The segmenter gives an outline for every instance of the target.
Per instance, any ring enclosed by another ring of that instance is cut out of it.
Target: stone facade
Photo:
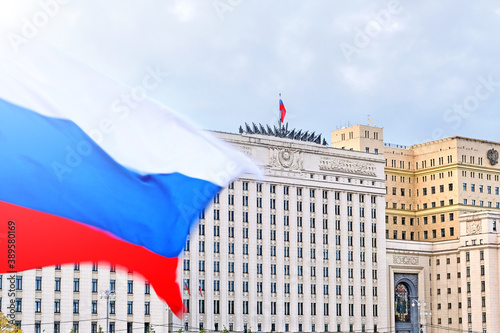
[[[385,250],[385,227],[382,213],[385,205],[383,172],[384,166],[381,156],[326,147],[317,144],[257,135],[239,135],[218,133],[219,137],[246,152],[262,168],[265,178],[259,179],[244,176],[219,193],[212,205],[207,208],[200,221],[200,228],[190,237],[188,250],[184,251],[184,265],[181,274],[191,290],[182,292],[189,309],[182,320],[175,320],[175,327],[181,326],[188,330],[196,330],[202,327],[208,330],[263,331],[293,332],[330,331],[384,331],[388,324],[387,309]]]
[[[392,240],[387,240],[387,258],[389,278],[393,287],[397,282],[394,278],[399,274],[418,274],[418,299],[426,303],[426,310],[432,313],[425,318],[421,314],[419,323],[423,324],[427,320],[428,332],[436,332],[454,330],[480,332],[495,332],[499,324],[498,314],[500,310],[499,302],[500,296],[499,279],[500,237],[497,230],[500,219],[500,213],[496,212],[482,212],[462,214],[459,218],[459,239],[439,242],[427,242]],[[390,327],[396,327],[394,320]],[[394,299],[394,293],[388,299]],[[474,225],[472,233],[470,225]],[[402,256],[408,259],[401,260]],[[392,306],[391,312],[395,311]]]
[[[500,166],[497,162],[500,143],[461,137],[454,137],[413,145],[408,147],[390,144],[382,144],[382,128],[359,125],[332,131],[332,146],[340,148],[382,153],[385,159],[386,194],[386,231],[388,239],[431,241],[451,240],[459,237],[458,216],[463,213],[486,210],[500,211]]]
[[[114,286],[116,295],[113,312],[109,316],[114,332],[143,332],[152,327],[157,332],[198,331],[202,326],[205,330],[260,331],[374,331],[384,332],[389,325],[386,262],[384,213],[385,207],[384,162],[382,156],[338,149],[311,143],[258,135],[215,134],[248,155],[260,165],[265,176],[261,179],[244,175],[218,194],[211,205],[201,214],[199,226],[193,230],[179,267],[180,285],[186,283],[189,288],[182,291],[184,301],[189,310],[182,319],[172,318],[164,302],[160,301],[152,288],[148,292],[143,279],[125,271],[111,269],[109,264],[100,263],[95,271],[91,265],[51,267],[18,273],[23,285],[15,296],[19,301],[19,311],[16,315],[25,333],[55,332],[92,332],[100,327],[106,328],[106,300],[100,298],[100,292]],[[8,290],[5,274],[2,281],[0,310],[5,310]]]

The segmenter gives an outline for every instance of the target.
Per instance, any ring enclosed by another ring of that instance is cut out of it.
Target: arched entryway
[[[418,299],[418,274],[394,274],[394,313],[396,333],[419,333],[419,315],[417,306],[412,306],[412,301]]]

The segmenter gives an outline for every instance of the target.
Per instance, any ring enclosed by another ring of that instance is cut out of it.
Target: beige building
[[[332,146],[343,149],[383,154],[385,159],[386,211],[385,219],[387,246],[389,313],[393,314],[390,319],[389,332],[419,332],[420,324],[425,332],[445,332],[449,331],[472,332],[498,332],[500,308],[499,304],[499,241],[497,227],[500,216],[500,208],[498,151],[500,143],[461,137],[453,137],[415,145],[408,147],[384,143],[382,128],[370,126],[357,125],[332,131]]]
[[[335,147],[383,154],[385,158],[386,195],[386,239],[432,241],[450,240],[459,238],[458,216],[463,213],[489,210],[500,211],[500,166],[498,162],[498,150],[500,150],[500,143],[461,137],[454,137],[413,145],[408,147],[383,143],[383,129],[378,127],[359,125],[332,131],[332,146]]]
[[[500,222],[500,212],[489,212],[466,213],[459,217],[458,239],[434,242],[387,240],[388,286],[390,303],[389,312],[396,313],[398,301],[397,293],[401,283],[409,291],[406,301],[409,306],[408,316],[410,323],[399,323],[397,314],[390,318],[390,332],[412,332],[419,331],[397,326],[419,322],[424,329],[427,322],[427,333],[452,331],[465,332],[498,332],[500,307],[499,303],[500,295],[499,249],[500,239],[497,229]],[[415,301],[420,300],[420,308]]]

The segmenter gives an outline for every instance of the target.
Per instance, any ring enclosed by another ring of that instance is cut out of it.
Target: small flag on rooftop
[[[282,100],[280,98],[279,102],[280,118],[281,123],[285,122],[284,121],[284,120],[286,114],[286,110]]]

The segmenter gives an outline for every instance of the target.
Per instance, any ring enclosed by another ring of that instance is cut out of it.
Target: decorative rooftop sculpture
[[[317,135],[316,136],[315,132],[310,133],[307,131],[298,130],[294,129],[292,130],[288,130],[288,123],[284,126],[280,126],[280,127],[265,125],[265,127],[261,124],[256,125],[253,121],[251,126],[247,122],[244,127],[240,126],[239,131],[240,134],[257,134],[277,137],[282,138],[286,138],[294,140],[301,141],[311,142],[326,146],[328,145],[326,141],[321,134]]]

